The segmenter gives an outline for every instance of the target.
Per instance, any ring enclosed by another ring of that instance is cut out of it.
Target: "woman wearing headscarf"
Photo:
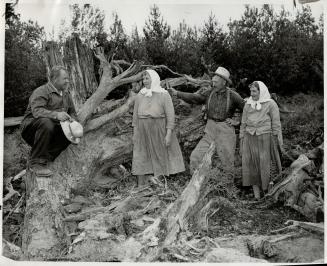
[[[255,81],[249,86],[251,95],[244,106],[240,130],[240,143],[242,158],[242,170],[243,186],[253,186],[254,198],[259,199],[261,190],[266,193],[272,176],[281,172],[281,164],[278,150],[278,146],[283,144],[281,128],[279,109],[275,101],[271,99],[268,89],[264,83],[260,81]]]
[[[141,186],[146,184],[148,180],[148,175],[153,175],[155,178],[161,175],[168,176],[185,170],[182,154],[174,129],[175,123],[175,115],[172,100],[168,92],[160,86],[160,78],[156,71],[152,70],[146,70],[143,75],[143,82],[144,86],[137,95],[134,106],[133,121],[134,134],[133,135],[133,149],[132,174],[138,176],[138,185]]]

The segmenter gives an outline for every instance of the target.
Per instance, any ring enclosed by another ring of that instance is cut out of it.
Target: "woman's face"
[[[260,92],[258,88],[254,85],[253,84],[250,88],[250,93],[252,97],[252,98],[254,101],[258,101],[259,100]]]
[[[151,88],[151,78],[150,76],[146,71],[143,75],[143,83],[146,88],[149,89]]]

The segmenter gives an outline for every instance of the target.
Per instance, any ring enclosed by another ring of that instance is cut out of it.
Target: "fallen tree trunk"
[[[69,244],[66,235],[67,228],[63,222],[64,214],[62,210],[61,202],[69,197],[72,190],[82,185],[86,185],[90,178],[96,171],[97,166],[104,160],[110,158],[116,158],[117,153],[121,153],[121,147],[126,147],[126,143],[130,143],[130,136],[119,136],[111,139],[107,132],[114,132],[114,125],[110,125],[107,129],[86,134],[79,145],[70,145],[66,150],[61,153],[51,166],[53,173],[52,179],[44,180],[35,177],[32,173],[28,174],[27,190],[30,191],[28,199],[26,203],[26,214],[25,216],[22,249],[27,259],[45,259],[56,256],[60,257],[63,248]],[[117,76],[113,82],[110,65],[105,59],[102,51],[98,50],[96,55],[102,63],[103,71],[103,75],[98,89],[86,102],[81,108],[78,114],[79,121],[83,124],[86,124],[87,120],[91,115],[94,110],[109,92],[118,86],[118,82],[124,82]],[[121,77],[127,77],[133,71],[137,70],[134,64],[129,70],[121,75]]]
[[[31,172],[27,170],[26,179],[27,198],[22,248],[25,258],[29,260],[49,260],[55,258],[62,258],[62,254],[66,254],[71,246],[70,228],[68,222],[77,221],[88,218],[88,216],[73,218],[66,211],[63,204],[66,201],[88,189],[93,180],[102,175],[108,168],[115,167],[126,162],[130,162],[132,154],[132,137],[131,116],[128,112],[133,105],[134,97],[132,93],[129,98],[119,103],[119,107],[112,110],[108,113],[95,111],[101,104],[106,96],[114,89],[125,84],[137,83],[141,80],[143,67],[142,62],[135,62],[125,71],[113,77],[113,62],[108,62],[101,49],[97,49],[96,57],[101,61],[102,75],[98,88],[80,107],[78,113],[78,119],[85,127],[85,134],[79,145],[71,145],[57,157],[50,167],[54,174],[51,178],[47,179],[35,177]],[[178,238],[178,234],[186,224],[192,209],[199,198],[200,189],[205,178],[206,171],[209,167],[213,148],[211,147],[202,168],[192,179],[186,190],[175,204],[165,211],[162,217],[168,217],[167,224],[168,237],[162,241],[167,245]],[[194,116],[187,118],[180,116],[177,123],[176,132],[184,150],[190,151],[202,135],[204,123],[201,113],[199,112]],[[163,86],[167,81],[173,86],[185,84],[190,84],[195,87],[199,87],[210,84],[208,80],[196,79],[185,75],[182,77],[172,78],[162,81]],[[154,231],[159,229],[163,219],[158,219],[144,233],[142,241],[153,235]],[[124,240],[121,245],[137,245],[133,239],[130,243]],[[85,245],[79,249],[82,254],[88,246]],[[88,226],[87,222],[79,226],[84,229]],[[107,209],[100,209],[100,211],[110,211]],[[184,158],[188,158],[188,154],[184,154]],[[99,219],[105,218],[99,214]],[[90,245],[94,244],[92,239]]]
[[[215,145],[213,142],[204,156],[202,163],[193,175],[189,183],[180,196],[169,210],[167,214],[167,234],[165,238],[164,245],[169,245],[173,243],[177,238],[179,232],[187,227],[187,223],[188,215],[197,203],[200,197],[201,188],[210,169],[212,156],[215,150]]]
[[[4,118],[4,127],[8,127],[20,125],[23,119],[23,116],[18,116],[20,117],[10,117]]]
[[[84,125],[86,134],[78,145],[70,145],[66,150],[62,152],[50,166],[54,174],[50,179],[36,178],[33,173],[27,170],[26,179],[27,198],[22,241],[22,250],[26,260],[46,260],[56,257],[61,257],[70,244],[69,229],[64,221],[67,214],[64,209],[62,203],[71,197],[72,193],[76,195],[89,186],[93,179],[102,174],[107,169],[131,160],[132,151],[131,116],[128,112],[133,104],[133,95],[127,99],[124,104],[108,113],[101,116],[91,117],[109,92],[122,85],[137,82],[142,78],[141,70],[142,62],[134,62],[127,70],[117,76],[113,77],[111,62],[106,61],[102,49],[97,49],[96,57],[100,60],[103,71],[99,86],[80,108],[78,112],[78,119]],[[186,123],[181,122],[180,137],[186,139],[190,134],[189,125],[200,128],[204,125],[202,121],[197,116],[195,119],[191,119]],[[125,115],[123,120],[118,118]],[[187,82],[187,78],[181,82]],[[174,78],[172,82],[177,82]],[[122,132],[122,128],[127,129]]]

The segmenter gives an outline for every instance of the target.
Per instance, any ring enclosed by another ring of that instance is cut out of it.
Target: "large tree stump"
[[[94,70],[93,53],[76,35],[68,39],[65,43],[63,48],[60,48],[57,43],[51,42],[46,43],[44,48],[45,50],[44,57],[49,74],[50,69],[55,65],[63,65],[68,69],[70,80],[70,91],[77,111],[79,110],[86,99],[90,97],[97,88],[98,84],[95,75]]]
[[[102,49],[97,49],[96,57],[100,60],[102,70],[102,76],[98,87],[90,97],[86,99],[87,93],[81,89],[76,90],[81,97],[75,97],[75,101],[85,101],[78,111],[78,119],[85,127],[85,135],[77,146],[72,144],[57,157],[50,167],[54,174],[49,180],[36,179],[30,172],[27,176],[29,195],[26,204],[22,250],[26,260],[49,260],[62,257],[70,244],[69,227],[65,220],[67,215],[64,210],[63,203],[70,199],[73,193],[77,195],[82,188],[88,188],[93,179],[97,177],[110,168],[131,160],[132,152],[132,137],[131,116],[127,112],[132,109],[134,98],[133,94],[120,106],[110,112],[95,117],[91,116],[110,92],[121,85],[134,83],[142,79],[142,62],[135,62],[125,71],[113,78],[112,62],[107,62]],[[179,123],[177,130],[181,139],[192,142],[187,138],[191,136],[190,124],[194,130],[203,127],[203,122],[199,116]],[[80,73],[78,63],[85,65],[94,65],[85,62],[81,63],[79,53],[75,54],[74,60],[68,61],[74,66],[67,66],[71,77],[76,74],[80,80],[86,80],[77,73]],[[55,53],[52,57],[55,64],[60,63],[60,56]],[[190,81],[190,78],[179,78],[183,82],[192,82],[196,84],[195,79]],[[91,82],[80,87],[89,86],[87,91],[92,91]],[[78,44],[74,43],[72,51],[78,51]],[[174,83],[177,79],[167,80]],[[89,70],[89,75],[92,75],[92,70]],[[126,128],[122,133],[121,128]],[[63,62],[67,62],[64,56]],[[118,118],[124,115],[124,119]],[[83,83],[73,83],[81,85]],[[72,48],[69,45],[68,50]],[[68,53],[64,51],[64,55]]]

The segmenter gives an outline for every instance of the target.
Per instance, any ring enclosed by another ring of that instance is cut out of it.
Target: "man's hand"
[[[170,95],[175,96],[177,96],[177,90],[176,90],[170,86],[169,82],[167,80],[166,82],[166,88]]]
[[[228,118],[224,121],[227,121],[225,122],[231,126],[238,126],[240,123],[239,122],[234,120],[230,118]]]
[[[56,116],[56,118],[60,121],[64,121],[68,120],[72,121],[73,119],[65,112],[58,112]]]

